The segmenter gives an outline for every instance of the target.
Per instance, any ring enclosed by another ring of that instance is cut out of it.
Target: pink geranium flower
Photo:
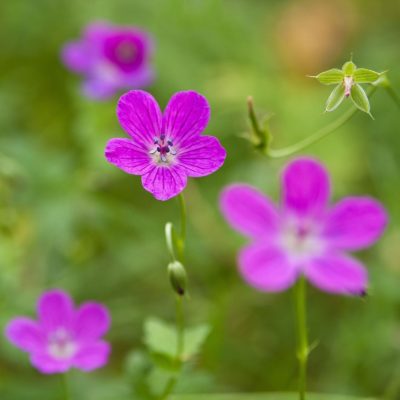
[[[177,195],[186,187],[187,177],[201,177],[211,174],[221,167],[226,157],[226,152],[216,137],[200,135],[208,123],[210,115],[210,109],[206,99],[198,93],[190,91],[176,93],[170,100],[163,115],[156,101],[149,93],[142,91],[130,91],[120,98],[117,108],[117,114],[119,121],[123,128],[131,137],[130,139],[120,138],[110,140],[106,145],[105,154],[107,160],[127,173],[141,176],[143,187],[159,200],[167,200]]]
[[[374,199],[367,197],[346,197],[333,206],[329,206],[330,186],[328,173],[321,164],[314,160],[304,158],[293,161],[285,168],[282,178],[282,205],[278,208],[265,196],[256,189],[248,185],[238,184],[227,187],[221,195],[221,205],[222,213],[233,228],[252,239],[252,243],[244,248],[239,255],[240,272],[249,284],[262,291],[281,291],[291,286],[302,273],[310,282],[322,290],[333,293],[362,295],[365,291],[368,283],[367,272],[360,262],[345,253],[371,246],[381,236],[387,222],[387,217],[383,206]]]
[[[41,372],[47,374],[62,373],[74,367],[85,371],[89,371],[103,366],[107,363],[111,346],[100,338],[109,330],[110,319],[107,309],[100,304],[92,302],[85,303],[76,310],[69,295],[61,290],[54,290],[44,293],[39,299],[37,308],[38,316],[38,322],[22,316],[14,319],[7,325],[5,333],[8,340],[20,349],[30,353],[31,364]]]
[[[105,23],[92,23],[87,26],[80,40],[66,44],[62,51],[62,60],[69,69],[84,76],[83,91],[87,96],[97,99],[105,99],[110,97],[120,90],[131,88],[140,88],[148,86],[153,80],[153,72],[150,62],[152,50],[152,43],[147,33],[133,27],[125,27],[115,26]]]

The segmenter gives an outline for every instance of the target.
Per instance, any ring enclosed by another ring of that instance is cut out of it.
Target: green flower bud
[[[266,118],[264,122],[260,123],[260,122],[256,115],[254,108],[253,97],[249,97],[247,102],[248,106],[248,115],[250,123],[252,129],[250,139],[255,149],[265,153],[268,151],[270,144],[272,140],[272,135],[269,127],[268,118]]]
[[[178,295],[182,296],[186,293],[187,285],[187,275],[184,267],[181,263],[177,261],[172,261],[168,266],[168,274],[171,285],[174,290]]]

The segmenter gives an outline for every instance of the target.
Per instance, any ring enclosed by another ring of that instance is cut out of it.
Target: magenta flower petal
[[[352,197],[344,199],[335,205],[329,213],[326,225],[325,234],[331,245],[340,249],[355,250],[370,246],[380,237],[384,230],[387,223],[387,217],[386,212],[382,205],[377,201],[371,198],[363,197]]]
[[[78,41],[67,43],[62,51],[61,57],[66,67],[84,76],[84,82],[83,87],[84,93],[92,98],[102,100],[110,97],[122,89],[137,88],[144,87],[152,82],[154,75],[150,60],[153,49],[153,44],[147,33],[133,27],[115,26],[102,22],[97,22],[88,25],[85,29],[82,38]]]
[[[166,201],[180,193],[185,188],[187,181],[186,175],[180,167],[176,166],[168,168],[166,167],[160,167],[154,166],[149,172],[142,176],[142,183],[144,188],[151,193],[157,200]]]
[[[279,222],[279,217],[277,209],[270,200],[256,189],[248,185],[242,184],[237,184],[226,187],[223,191],[220,198],[220,207],[223,214],[226,219],[233,228],[244,235],[252,237],[256,239],[263,238],[274,235],[278,232]]]
[[[351,257],[339,254],[332,253],[325,255],[310,262],[304,272],[308,279],[316,286],[322,290],[332,293],[354,295],[363,295],[366,290],[368,282],[367,272],[362,264]]]
[[[226,150],[223,148],[218,139],[212,136],[199,136],[193,143],[186,147],[181,149],[178,159],[187,176],[194,177],[200,177],[208,175],[216,171],[222,166],[226,157]]]
[[[70,69],[75,72],[82,73],[87,72],[91,65],[91,61],[87,53],[87,49],[85,45],[81,42],[71,42],[66,44],[62,51],[62,59],[65,65]]]
[[[73,360],[73,366],[84,371],[88,372],[98,368],[102,367],[107,364],[111,349],[110,345],[107,342],[99,341],[83,347],[82,347],[76,355]]]
[[[113,164],[125,172],[131,174],[138,175],[142,175],[148,172],[153,168],[148,151],[144,150],[141,144],[138,144],[129,139],[116,138],[118,139],[112,139],[106,144],[105,154],[107,161]]]
[[[104,21],[96,21],[90,23],[84,28],[83,35],[83,39],[87,41],[94,46],[100,46],[100,43],[113,32],[113,26]]]
[[[341,250],[356,250],[370,245],[378,239],[387,224],[387,215],[382,205],[372,198],[346,198],[329,210],[329,177],[323,166],[315,160],[302,158],[292,162],[285,168],[282,179],[283,191],[282,207],[278,211],[262,194],[250,187],[242,185],[234,185],[225,189],[221,196],[221,205],[222,213],[233,228],[253,239],[254,243],[243,250],[239,257],[239,264],[245,280],[260,290],[271,291],[281,290],[291,285],[299,274],[304,274],[310,282],[321,289],[332,293],[361,295],[365,292],[368,280],[367,273],[362,264],[342,253]]]
[[[117,108],[117,115],[120,123],[124,130],[135,140],[141,143],[153,143],[154,137],[157,137],[161,133],[162,117],[161,111],[155,99],[148,93],[143,91],[135,90],[124,94],[119,100]]]
[[[19,317],[12,320],[6,327],[5,334],[8,340],[17,347],[24,351],[31,352],[35,352],[39,351],[43,348],[45,341],[40,327],[38,323],[28,318],[23,317]]]
[[[74,327],[75,337],[79,342],[89,342],[97,340],[109,330],[111,320],[107,309],[100,304],[92,302],[93,303],[86,303],[80,307],[76,314]]]
[[[316,216],[322,213],[326,207],[329,199],[330,191],[330,186],[328,173],[320,163],[312,159],[302,158],[292,162],[285,168],[282,179],[283,191],[283,203],[287,210],[295,213],[301,216]]]
[[[47,374],[64,373],[68,371],[71,367],[71,361],[68,359],[63,360],[59,360],[45,353],[31,353],[30,359],[33,366],[43,374]]]
[[[179,92],[171,98],[163,117],[157,103],[151,95],[142,91],[131,91],[121,97],[117,109],[117,114],[120,122],[125,131],[133,137],[133,141],[121,139],[110,140],[106,146],[105,155],[108,161],[128,173],[142,176],[142,186],[158,200],[167,200],[177,195],[185,188],[188,176],[197,177],[209,175],[221,167],[226,157],[226,152],[217,139],[211,136],[200,136],[201,131],[205,128],[209,118],[209,109],[208,104],[204,97],[194,92]]]
[[[20,317],[13,320],[6,327],[6,337],[16,346],[25,351],[29,352],[32,365],[44,374],[62,373],[74,366],[86,371],[96,368],[105,364],[111,347],[100,339],[110,327],[110,317],[106,308],[100,304],[91,302],[85,304],[75,311],[73,307],[73,303],[68,294],[60,290],[52,290],[43,294],[38,302],[39,323],[26,318]]]
[[[293,285],[297,277],[298,271],[289,262],[284,252],[275,247],[269,246],[264,243],[256,243],[244,248],[240,253],[239,258],[239,265],[241,274],[247,283],[261,291],[275,292],[284,290]]]
[[[93,99],[104,100],[112,96],[115,90],[115,86],[110,82],[101,79],[95,78],[90,78],[83,82],[82,86],[82,90],[84,94],[88,97]]]
[[[69,295],[63,291],[59,290],[53,290],[46,293],[39,299],[38,308],[39,319],[42,326],[46,331],[51,331],[61,327],[65,328],[69,328],[71,325],[73,317],[73,303]]]
[[[195,136],[198,136],[207,126],[210,116],[210,108],[205,97],[193,91],[183,91],[175,94],[170,100],[164,113],[163,124],[163,133],[172,138],[174,144],[184,147],[187,143],[191,143],[191,139]]]

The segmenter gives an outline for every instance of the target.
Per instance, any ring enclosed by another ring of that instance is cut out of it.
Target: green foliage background
[[[101,104],[80,97],[79,79],[61,66],[59,54],[64,42],[77,38],[87,22],[101,19],[140,26],[152,32],[156,47],[154,58],[157,78],[150,90],[164,107],[173,92],[190,88],[207,96],[213,111],[207,133],[219,136],[229,155],[223,169],[209,177],[191,181],[185,193],[189,212],[187,260],[191,297],[187,305],[188,320],[193,324],[207,322],[214,328],[192,373],[184,375],[179,392],[295,390],[296,384],[295,334],[292,292],[271,295],[256,292],[241,281],[235,266],[235,253],[245,241],[228,228],[218,212],[217,199],[222,186],[238,180],[256,185],[277,200],[279,196],[278,172],[286,160],[274,161],[258,156],[240,136],[246,129],[246,96],[253,95],[258,109],[275,114],[271,122],[277,148],[301,138],[339,115],[349,105],[343,105],[332,115],[322,114],[329,89],[304,76],[341,65],[353,51],[356,65],[388,72],[394,87],[400,90],[399,3],[391,0],[318,1],[230,0],[2,0],[0,10],[0,329],[15,315],[33,315],[36,298],[45,288],[60,287],[69,290],[78,303],[91,298],[105,303],[112,311],[113,325],[108,338],[114,346],[110,365],[87,376],[76,371],[71,378],[78,399],[123,399],[128,374],[125,367],[127,354],[143,347],[143,321],[149,314],[174,320],[174,301],[165,271],[168,260],[163,234],[164,223],[178,220],[178,205],[176,201],[158,202],[140,187],[140,179],[124,174],[104,161],[103,150],[108,138],[125,136],[114,117],[117,97]],[[364,300],[333,296],[309,288],[309,333],[320,344],[311,356],[309,386],[314,391],[351,394],[362,396],[400,396],[400,205],[400,156],[399,111],[384,91],[379,91],[371,101],[375,121],[360,113],[344,127],[306,152],[323,160],[332,173],[335,200],[347,194],[371,194],[385,203],[392,221],[383,239],[373,248],[360,254],[370,273],[370,295]],[[54,399],[62,394],[59,376],[44,377],[31,368],[25,356],[2,339],[0,343],[0,396],[1,400]]]

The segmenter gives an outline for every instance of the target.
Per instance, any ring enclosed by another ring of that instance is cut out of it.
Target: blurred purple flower
[[[74,72],[84,75],[83,91],[88,96],[95,99],[105,99],[110,97],[120,90],[146,87],[152,82],[154,74],[150,62],[150,58],[152,51],[152,43],[148,34],[133,27],[122,27],[114,26],[104,23],[92,23],[87,26],[80,41],[67,43],[62,50],[62,59],[65,65]]]
[[[156,199],[165,201],[177,195],[186,187],[187,177],[202,177],[210,174],[221,168],[226,156],[226,151],[221,145],[218,139],[212,136],[204,136],[200,133],[205,129],[209,121],[210,109],[206,99],[198,93],[190,91],[176,93],[170,100],[163,115],[156,101],[149,93],[142,91],[130,91],[120,98],[117,108],[117,116],[122,127],[131,137],[130,139],[118,138],[110,140],[106,145],[105,154],[107,160],[127,173],[141,176],[143,187],[152,194]]]
[[[8,340],[20,349],[29,353],[31,362],[36,369],[45,374],[62,373],[74,367],[87,372],[103,366],[107,363],[111,346],[100,338],[109,330],[110,318],[107,309],[100,304],[92,302],[85,303],[76,311],[69,295],[60,290],[52,290],[43,294],[39,300],[37,308],[39,320],[35,321],[25,317],[18,317],[14,319],[7,325],[5,333]]]
[[[380,237],[387,223],[386,212],[380,203],[370,197],[348,197],[329,208],[330,185],[328,173],[321,164],[312,159],[302,158],[291,162],[284,170],[282,180],[283,197],[282,206],[278,208],[265,196],[253,187],[241,184],[237,184],[227,187],[221,195],[221,207],[223,215],[234,229],[254,240],[242,250],[239,256],[240,272],[249,284],[262,291],[281,291],[291,286],[300,274],[304,274],[310,282],[322,290],[333,293],[361,295],[365,292],[368,281],[366,270],[361,263],[345,254],[348,251],[357,250],[370,246]]]

